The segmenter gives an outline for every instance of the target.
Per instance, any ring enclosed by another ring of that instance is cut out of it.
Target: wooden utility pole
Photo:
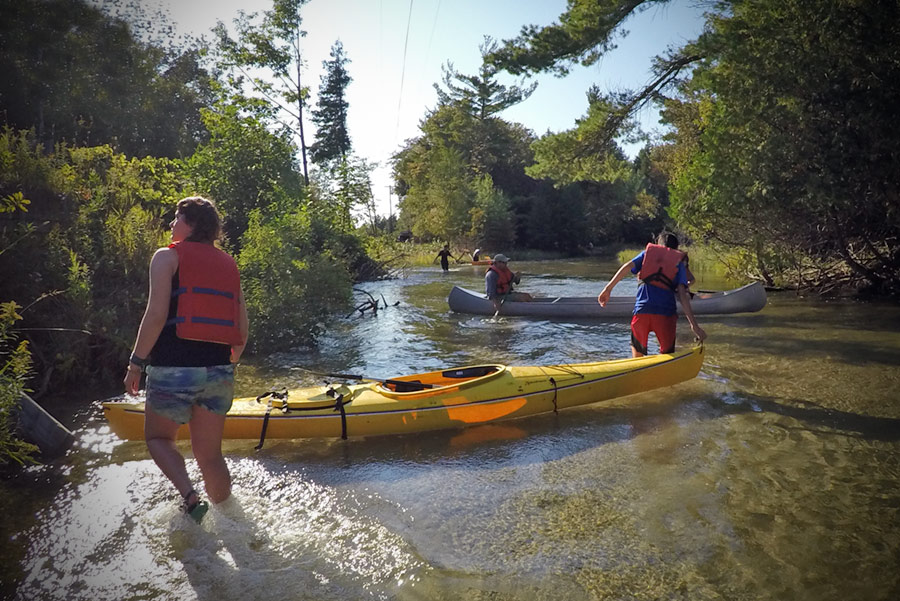
[[[388,227],[389,234],[392,230],[392,206],[391,202],[392,186],[388,185],[388,202],[389,206]]]

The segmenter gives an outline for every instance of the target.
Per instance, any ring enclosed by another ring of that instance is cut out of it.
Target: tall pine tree
[[[322,76],[317,109],[312,110],[312,119],[317,126],[316,141],[309,149],[313,161],[318,164],[337,159],[345,160],[351,149],[351,142],[347,128],[347,113],[349,105],[345,96],[346,88],[352,80],[346,68],[349,59],[345,56],[342,43],[338,39],[332,47],[330,60],[322,62],[326,73]]]
[[[498,50],[498,43],[489,36],[485,36],[483,43],[479,47],[483,60],[478,75],[465,75],[455,70],[450,62],[443,66],[443,82],[447,89],[446,91],[438,84],[434,84],[440,105],[458,104],[476,118],[483,121],[502,111],[527,99],[535,90],[537,83],[505,86],[495,81],[499,68],[488,62],[487,57]],[[459,82],[458,86],[453,80]]]

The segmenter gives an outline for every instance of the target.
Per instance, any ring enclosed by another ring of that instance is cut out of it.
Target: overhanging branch
[[[615,139],[624,123],[637,111],[644,107],[648,101],[660,91],[672,83],[686,67],[702,59],[704,55],[698,54],[676,55],[666,63],[662,72],[651,82],[636,94],[631,96],[625,96],[623,101],[618,108],[607,116],[606,120],[595,136],[592,136],[582,148],[577,156],[583,156],[600,151],[605,148]]]

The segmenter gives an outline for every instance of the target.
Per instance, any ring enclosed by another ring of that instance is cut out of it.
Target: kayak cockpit
[[[452,387],[457,387],[475,382],[480,383],[503,373],[506,369],[504,365],[494,364],[457,368],[448,370],[401,376],[382,381],[376,387],[378,391],[387,394],[430,393]]]

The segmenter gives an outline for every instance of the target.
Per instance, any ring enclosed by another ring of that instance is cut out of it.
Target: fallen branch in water
[[[362,293],[368,296],[369,299],[357,305],[351,313],[346,316],[347,319],[357,312],[361,315],[364,315],[366,311],[371,310],[373,315],[377,315],[379,308],[379,301],[371,294],[364,290],[353,288],[354,291]],[[383,308],[387,308],[389,305],[382,293],[381,300],[383,303]],[[398,306],[401,301],[397,301],[391,306]]]

